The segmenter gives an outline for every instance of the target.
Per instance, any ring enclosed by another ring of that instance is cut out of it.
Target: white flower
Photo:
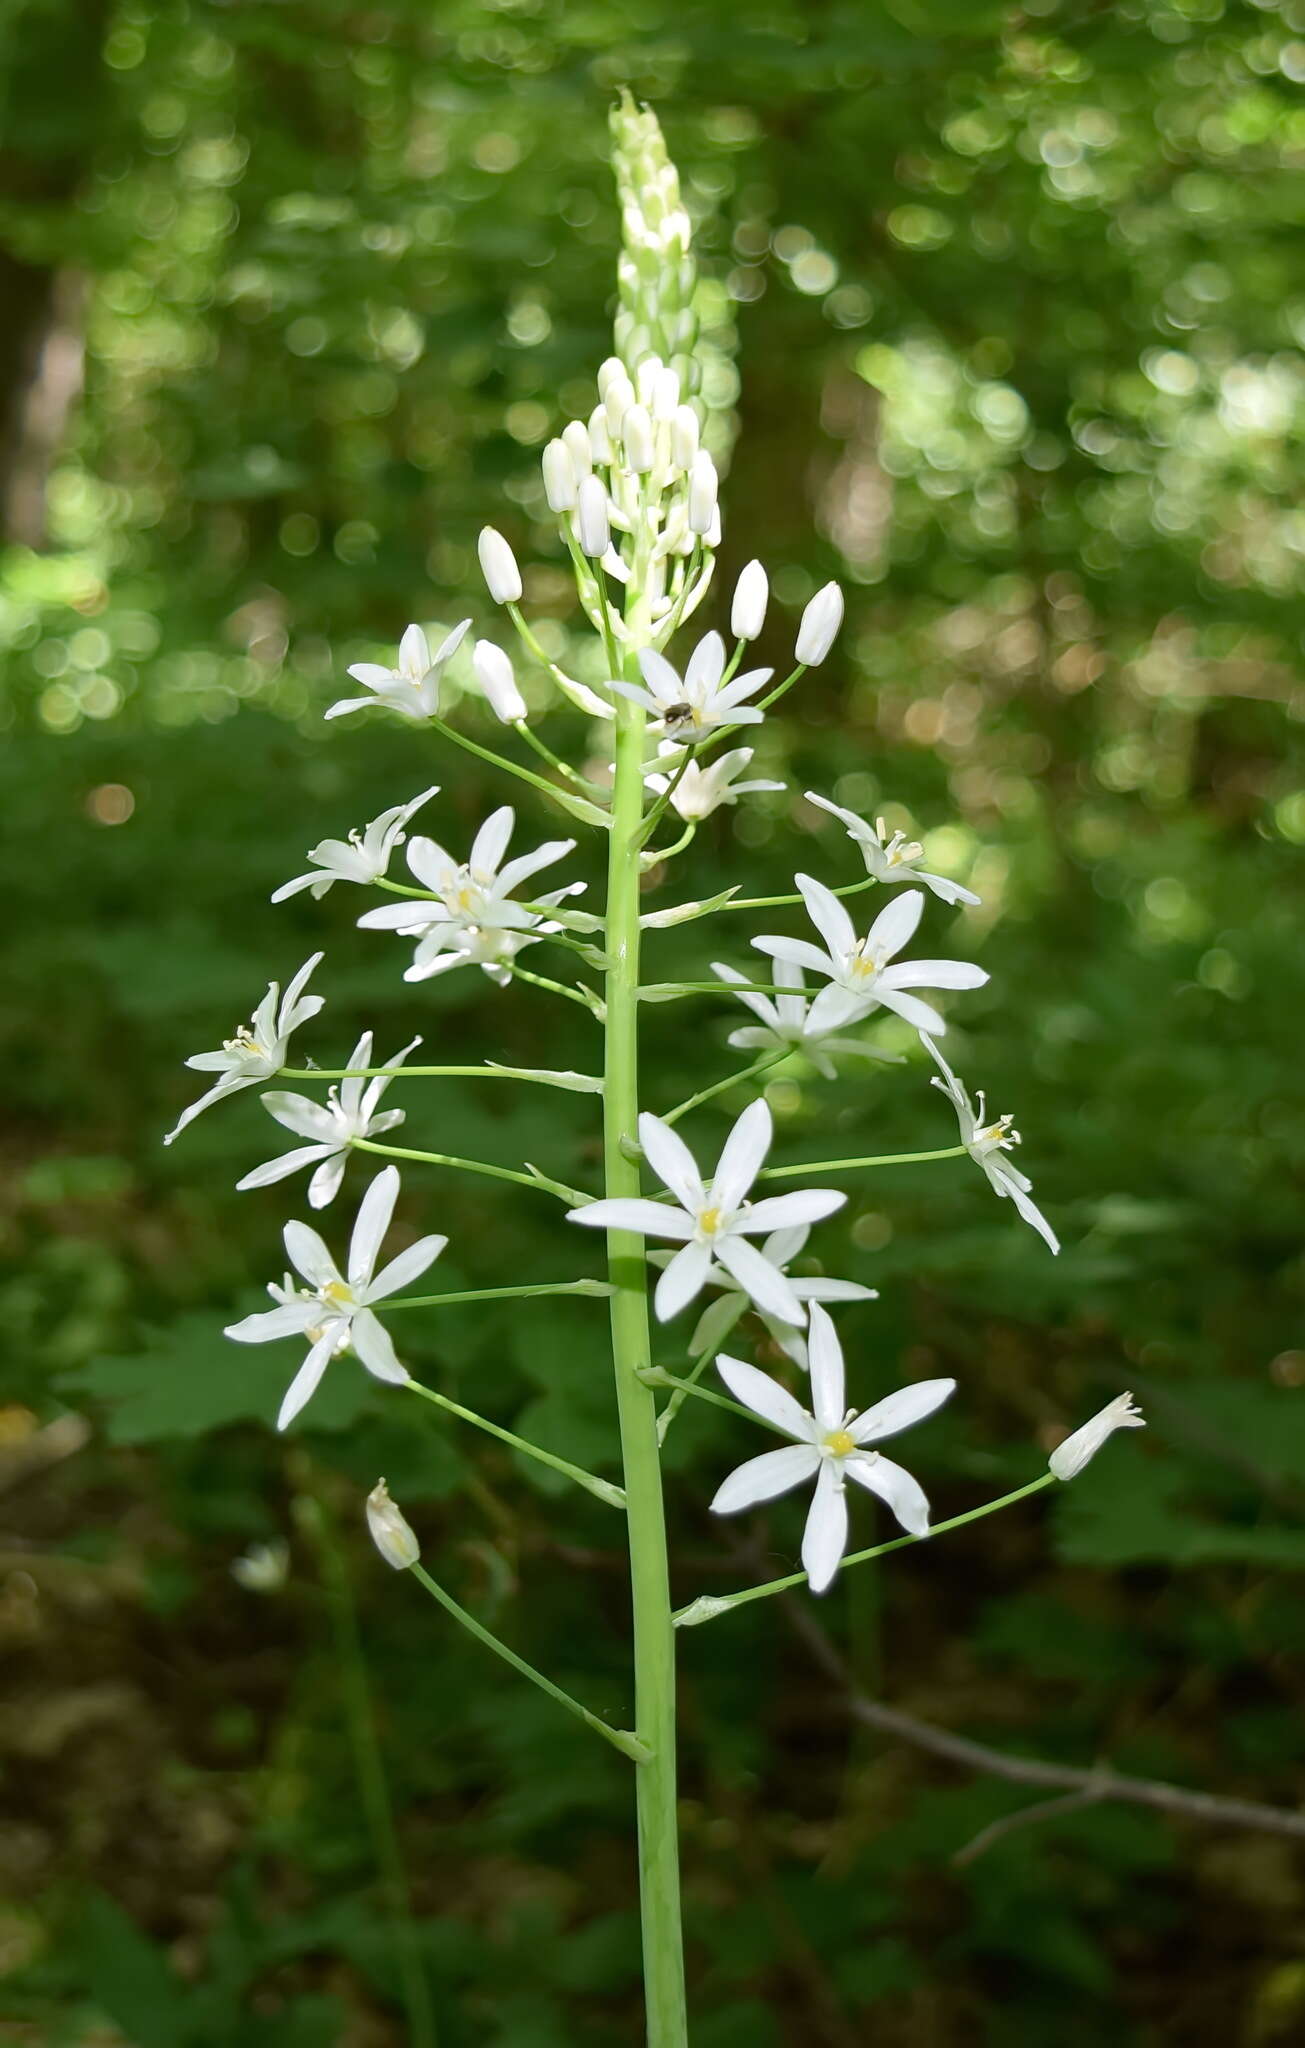
[[[746,988],[748,978],[724,963],[713,963],[713,972],[728,984],[739,987],[739,1000],[762,1020],[759,1025],[739,1027],[729,1035],[728,1044],[735,1049],[754,1051],[795,1051],[803,1053],[826,1080],[837,1078],[833,1054],[870,1058],[885,1063],[900,1063],[901,1057],[859,1040],[830,1034],[830,1030],[813,1030],[802,966],[777,958],[772,971],[775,985],[786,992],[773,999]]]
[[[842,624],[844,609],[844,601],[840,587],[832,581],[820,589],[806,606],[801,619],[795,647],[795,661],[806,666],[820,665],[826,658]]]
[[[824,1276],[796,1277],[786,1272],[790,1263],[802,1253],[809,1235],[809,1225],[800,1225],[773,1232],[760,1247],[762,1256],[784,1274],[799,1303],[878,1300],[878,1291],[855,1282]],[[768,1332],[782,1351],[803,1371],[808,1370],[808,1343],[802,1327],[758,1311]],[[711,1319],[722,1311],[719,1300],[705,1311],[688,1343],[689,1354],[695,1357],[708,1347]],[[707,1277],[707,1285],[719,1287],[741,1307],[744,1299],[730,1273],[713,1266]],[[655,1255],[658,1264],[662,1255]]]
[[[890,965],[896,955],[913,936],[922,914],[924,896],[920,890],[911,890],[893,899],[877,917],[864,938],[858,938],[846,908],[832,892],[813,878],[799,874],[795,879],[812,920],[825,942],[825,952],[809,942],[764,934],[751,942],[759,951],[827,976],[830,984],[812,1001],[807,1030],[819,1033],[863,1017],[880,1005],[894,1010],[919,1031],[941,1034],[947,1027],[932,1006],[905,992],[914,987],[965,989],[980,987],[989,979],[987,972],[967,962],[933,959]]]
[[[401,639],[397,666],[389,668],[369,663],[352,664],[347,672],[374,695],[335,702],[324,714],[328,720],[380,703],[417,723],[438,714],[440,688],[444,671],[472,623],[465,618],[449,633],[432,656],[425,633],[417,625],[409,625]]]
[[[478,557],[487,588],[492,599],[499,603],[516,603],[522,596],[522,582],[519,567],[509,543],[495,528],[487,527],[481,531],[478,541]]]
[[[731,805],[744,795],[760,792],[782,791],[785,786],[782,782],[758,779],[739,783],[734,779],[749,765],[753,757],[753,749],[737,749],[723,754],[704,768],[692,760],[676,785],[670,805],[683,820],[694,822],[702,821],[723,805]],[[662,795],[671,785],[672,775],[646,771],[645,778],[650,788]],[[684,749],[674,742],[662,742],[658,754],[679,759]]]
[[[676,1199],[677,1208],[639,1197],[601,1200],[569,1212],[568,1220],[594,1227],[627,1230],[683,1244],[662,1274],[654,1294],[657,1319],[666,1322],[699,1293],[716,1261],[758,1307],[786,1323],[802,1324],[803,1307],[792,1286],[748,1239],[783,1227],[811,1223],[830,1215],[848,1199],[839,1191],[806,1190],[750,1203],[746,1198],[769,1149],[773,1134],[771,1112],[762,1098],[742,1112],[725,1143],[710,1185],[705,1187],[689,1149],[668,1124],[646,1113],[639,1118],[639,1139],[649,1165]]]
[[[393,850],[404,841],[406,825],[417,810],[438,793],[438,786],[432,786],[407,803],[385,811],[360,831],[351,831],[347,840],[325,839],[308,852],[307,858],[316,865],[318,872],[301,875],[278,888],[270,899],[277,904],[308,888],[318,900],[339,880],[368,885],[386,875]]]
[[[1020,1141],[1019,1133],[1012,1128],[1013,1118],[1008,1114],[989,1121],[983,1092],[979,1092],[977,1115],[967,1090],[928,1035],[922,1034],[923,1044],[940,1069],[941,1077],[931,1077],[931,1084],[941,1090],[952,1103],[957,1116],[961,1141],[999,1196],[1010,1198],[1021,1216],[1041,1235],[1054,1254],[1061,1248],[1050,1224],[1030,1197],[1032,1182],[1003,1154]]]
[[[307,1338],[311,1348],[284,1397],[277,1420],[278,1429],[285,1429],[316,1391],[331,1358],[350,1347],[372,1376],[399,1385],[410,1377],[397,1358],[390,1336],[373,1312],[371,1305],[402,1290],[420,1277],[446,1247],[447,1237],[430,1235],[420,1239],[375,1273],[375,1263],[399,1193],[400,1177],[396,1168],[388,1165],[372,1181],[360,1205],[351,1238],[346,1275],[342,1276],[318,1232],[295,1220],[286,1224],[283,1243],[293,1267],[310,1285],[296,1292],[288,1275],[285,1285],[270,1284],[268,1291],[279,1305],[227,1327],[224,1334],[241,1343],[261,1343],[296,1334]]]
[[[234,1559],[229,1568],[232,1577],[244,1590],[265,1595],[280,1592],[287,1581],[289,1564],[289,1548],[283,1538],[252,1543],[244,1554]]]
[[[405,1058],[421,1041],[416,1037],[386,1064],[387,1073],[370,1080],[361,1075],[347,1076],[338,1087],[331,1087],[325,1105],[295,1092],[274,1091],[263,1095],[260,1101],[278,1123],[311,1142],[253,1169],[237,1183],[238,1192],[273,1184],[306,1166],[316,1166],[308,1190],[309,1204],[317,1210],[329,1204],[339,1190],[353,1140],[373,1138],[405,1121],[401,1109],[377,1113],[381,1097]],[[346,1063],[352,1069],[372,1066],[373,1033],[365,1030]]]
[[[1090,1461],[1108,1438],[1118,1429],[1145,1427],[1145,1420],[1134,1404],[1131,1391],[1116,1398],[1078,1430],[1067,1437],[1052,1454],[1049,1460],[1049,1470],[1058,1480],[1067,1481],[1075,1477]]]
[[[517,686],[511,661],[506,652],[496,644],[487,640],[479,640],[475,647],[472,660],[473,673],[484,695],[498,719],[505,724],[517,723],[527,717],[527,706]]]
[[[769,587],[765,569],[758,559],[748,563],[739,575],[733,596],[731,614],[731,630],[737,640],[751,641],[759,637],[763,629],[768,605]]]
[[[323,1007],[324,997],[306,996],[301,992],[324,955],[319,951],[303,964],[280,997],[279,984],[271,982],[248,1027],[242,1026],[220,1051],[191,1056],[184,1064],[193,1069],[219,1074],[218,1082],[184,1112],[163,1143],[170,1144],[189,1123],[214,1102],[276,1074],[286,1062],[287,1042],[294,1030],[317,1014]]]
[[[859,1414],[845,1408],[843,1355],[831,1321],[819,1304],[811,1305],[809,1346],[812,1412],[806,1411],[781,1385],[752,1366],[724,1355],[715,1361],[722,1378],[736,1398],[794,1440],[793,1446],[752,1457],[727,1477],[711,1503],[713,1513],[734,1513],[774,1498],[815,1477],[816,1487],[804,1530],[801,1557],[812,1592],[821,1593],[834,1581],[847,1544],[848,1528],[845,1483],[849,1477],[884,1501],[907,1533],[921,1538],[929,1532],[929,1504],[917,1482],[901,1467],[865,1446],[891,1436],[932,1413],[954,1391],[954,1379],[935,1379],[902,1388]]]
[[[395,1569],[407,1569],[420,1560],[420,1547],[414,1532],[389,1495],[386,1483],[382,1478],[367,1497],[366,1515],[369,1531],[378,1551],[385,1562]]]
[[[771,669],[756,669],[722,683],[727,654],[720,633],[710,632],[698,644],[688,661],[683,680],[665,657],[654,649],[641,650],[638,658],[646,687],[614,679],[607,686],[651,711],[670,735],[694,738],[721,725],[762,722],[763,712],[743,701],[770,679]]]
[[[416,953],[404,979],[422,980],[469,963],[480,964],[500,985],[510,979],[510,963],[522,946],[547,935],[552,929],[538,913],[511,900],[511,891],[529,876],[564,857],[574,846],[574,840],[552,841],[503,865],[516,818],[511,806],[497,809],[477,832],[467,863],[459,864],[433,840],[419,836],[410,841],[406,855],[410,869],[435,901],[409,900],[379,907],[357,920],[361,928],[393,930],[419,938]],[[537,900],[550,907],[585,887],[577,882]]]
[[[867,871],[880,883],[887,885],[919,881],[945,903],[979,905],[980,898],[962,885],[922,869],[918,866],[924,855],[924,847],[918,842],[908,840],[900,830],[888,836],[882,819],[874,826],[856,814],[809,790],[806,799],[844,822],[849,835],[862,851]]]

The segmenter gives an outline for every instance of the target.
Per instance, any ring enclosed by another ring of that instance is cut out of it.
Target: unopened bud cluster
[[[613,164],[622,214],[622,248],[618,263],[619,304],[614,323],[615,351],[632,375],[654,355],[673,370],[685,395],[698,389],[699,366],[695,355],[698,327],[694,304],[696,270],[691,247],[691,223],[681,198],[678,174],[667,153],[659,124],[651,110],[637,108],[626,92],[612,113]]]

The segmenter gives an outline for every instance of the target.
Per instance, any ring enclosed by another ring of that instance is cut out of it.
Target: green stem
[[[640,991],[641,997],[668,1000],[676,997],[699,994],[727,994],[758,993],[770,996],[793,995],[792,987],[783,988],[773,984],[756,984],[715,980],[711,983],[671,982],[645,985]]]
[[[1035,1480],[993,1501],[934,1525],[925,1537],[906,1535],[843,1558],[842,1569],[873,1560],[973,1522],[1057,1483],[1053,1474],[1048,1471]],[[695,1626],[739,1606],[800,1586],[806,1582],[806,1572],[798,1572],[731,1595],[703,1596],[675,1614],[675,1627]]]
[[[640,855],[641,869],[646,872],[672,858],[686,849],[696,835],[697,821],[690,821],[686,825],[679,838],[665,847],[645,850]]]
[[[727,1076],[692,1096],[664,1115],[661,1120],[668,1125],[673,1125],[692,1110],[721,1093],[761,1075],[791,1057],[789,1047],[780,1052],[766,1054],[747,1067]]]
[[[582,1006],[592,1015],[593,1011],[587,998],[576,989],[569,987],[541,974],[514,965],[512,971],[515,978],[547,990]]]
[[[583,775],[571,765],[557,756],[523,719],[514,722],[513,728],[526,743],[544,760],[559,773],[582,789],[596,795],[601,794],[605,796],[606,792],[599,792],[596,785],[589,783]]]
[[[695,749],[693,743],[688,743],[680,760],[667,784],[648,813],[640,829],[636,844],[641,851],[648,843],[679,788],[694,759]]]
[[[609,1284],[591,1279],[581,1279],[564,1283],[542,1283],[457,1291],[424,1297],[385,1298],[384,1305],[386,1312],[396,1309],[434,1307],[497,1299],[534,1297],[553,1295],[576,1295],[606,1298],[611,1294]]]
[[[337,1080],[345,1078],[427,1078],[431,1077],[493,1079],[511,1079],[564,1088],[568,1085],[540,1071],[519,1068],[451,1065],[447,1066],[405,1066],[401,1068],[358,1068],[340,1069],[314,1068],[298,1069],[284,1067],[278,1070],[278,1077],[318,1080]]]
[[[481,1643],[520,1674],[530,1680],[555,1701],[634,1762],[644,1764],[646,1751],[637,1737],[623,1730],[614,1729],[520,1657],[497,1638],[446,1592],[418,1563],[407,1568],[442,1607]]]
[[[786,1432],[779,1426],[730,1398],[697,1383],[697,1373],[681,1378],[660,1367],[650,1366],[644,1370],[641,1376],[648,1385],[672,1390],[680,1396],[693,1395],[754,1425],[764,1427],[781,1436],[786,1436]]]
[[[939,1149],[894,1155],[881,1155],[847,1159],[804,1162],[791,1166],[763,1169],[757,1178],[784,1178],[810,1174],[928,1162],[964,1156],[967,1149],[963,1144]]]
[[[523,1454],[561,1473],[610,1506],[625,1508],[625,1494],[621,1488],[519,1437],[512,1432],[417,1381],[409,1379],[406,1384],[410,1390],[434,1405],[506,1443]],[[535,1292],[557,1291],[540,1289]]]
[[[591,1197],[540,1174],[524,1173],[483,1162],[411,1148],[392,1146],[356,1137],[351,1142],[352,1149],[387,1157],[462,1170],[548,1192],[571,1206],[588,1201]]]
[[[755,910],[779,907],[800,906],[804,904],[804,900],[798,893],[748,899],[735,898],[721,908]],[[839,887],[830,893],[841,898],[853,896],[877,885],[877,878],[872,875],[868,875],[857,882]]]
[[[428,1987],[417,1941],[406,1874],[376,1724],[356,1608],[338,1538],[319,1500],[304,1494],[299,1505],[299,1519],[307,1524],[316,1542],[335,1644],[335,1656],[361,1803],[393,1917],[394,1944],[412,2048],[436,2048],[436,2032]]]
[[[441,735],[483,761],[502,771],[528,783],[544,794],[555,800],[559,799],[563,793],[558,791],[557,787],[542,776],[479,744],[438,718],[432,718],[429,722]]]
[[[655,1398],[640,1374],[650,1363],[646,1262],[643,1237],[635,1231],[608,1232],[612,1344],[626,1494],[632,1594],[637,1732],[651,1754],[636,1782],[648,2048],[688,2048],[679,1888],[676,1775],[675,1658]],[[644,717],[639,707],[621,698],[616,714],[614,791],[608,879],[606,950],[608,956],[603,1190],[608,1198],[639,1196],[640,1170],[624,1148],[636,1139],[638,1110],[639,841],[643,802],[642,757]]]

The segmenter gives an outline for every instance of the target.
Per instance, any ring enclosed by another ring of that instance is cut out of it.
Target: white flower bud
[[[501,722],[509,725],[527,717],[527,707],[516,685],[512,664],[506,652],[496,644],[486,640],[479,640],[475,647],[472,660],[473,673],[490,706]]]
[[[625,414],[621,430],[626,466],[636,473],[645,473],[652,469],[655,457],[654,438],[649,414],[642,404],[633,404]]]
[[[609,431],[612,435],[619,435],[626,414],[636,401],[634,386],[622,371],[621,379],[610,382],[603,394],[603,406],[607,419]]]
[[[841,627],[844,610],[844,601],[840,587],[832,581],[820,589],[806,606],[800,623],[795,650],[796,662],[806,666],[817,666],[824,662]]]
[[[502,535],[490,526],[481,530],[478,543],[478,556],[482,572],[491,598],[498,603],[518,602],[522,594],[522,584],[519,568],[511,547]]]
[[[546,446],[541,460],[546,497],[551,510],[559,513],[572,510],[576,504],[577,480],[570,452],[562,439],[553,439]]]
[[[561,439],[570,453],[578,484],[591,473],[593,462],[588,433],[584,424],[574,420],[564,429]]]
[[[754,641],[763,631],[768,603],[768,578],[760,561],[752,560],[739,575],[733,596],[731,614],[731,630],[737,640]]]
[[[1145,1427],[1145,1420],[1135,1406],[1130,1391],[1116,1398],[1078,1430],[1070,1435],[1058,1446],[1049,1459],[1049,1470],[1058,1480],[1067,1481],[1075,1477],[1088,1464],[1111,1434],[1121,1428]]]
[[[601,364],[597,373],[597,383],[600,394],[605,403],[611,385],[627,382],[628,376],[624,365],[618,357],[612,355]]]
[[[599,404],[591,414],[588,424],[588,431],[594,464],[609,464],[612,459],[612,450],[608,416],[604,405]]]
[[[387,1564],[398,1570],[406,1569],[419,1561],[420,1549],[416,1536],[400,1511],[391,1500],[385,1481],[381,1480],[367,1497],[366,1514],[369,1531],[380,1554]]]
[[[655,421],[670,421],[674,416],[680,400],[680,381],[676,372],[669,368],[663,368],[654,381],[651,399],[651,412]]]
[[[583,553],[592,558],[600,558],[606,553],[610,543],[610,533],[607,492],[599,478],[589,474],[580,484],[577,503],[577,522],[579,543]]]
[[[650,354],[638,364],[635,373],[635,384],[638,400],[643,405],[651,410],[656,387],[665,367],[660,357]]]
[[[718,480],[714,462],[704,450],[695,457],[690,474],[688,512],[688,521],[691,532],[706,536],[711,530],[717,509]]]
[[[685,404],[677,407],[671,423],[671,444],[672,458],[676,467],[686,472],[690,470],[699,451],[700,435],[698,416],[691,405]]]

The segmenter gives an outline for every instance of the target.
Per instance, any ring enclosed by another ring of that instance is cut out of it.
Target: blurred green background
[[[81,2048],[380,2048],[405,2040],[389,1887],[369,1806],[367,1729],[379,1732],[443,2048],[617,2048],[640,2035],[627,1774],[384,1569],[361,1535],[361,1495],[384,1471],[444,1581],[494,1628],[605,1712],[625,1712],[624,1564],[606,1510],[340,1367],[288,1442],[269,1429],[291,1360],[220,1337],[272,1274],[300,1184],[236,1198],[236,1177],[275,1148],[252,1094],[159,1144],[193,1086],[182,1055],[217,1043],[321,942],[328,1009],[300,1044],[327,1065],[371,1022],[385,1051],[421,1029],[429,1056],[586,1065],[585,1025],[561,1002],[500,996],[478,975],[407,988],[394,941],[354,930],[356,895],[267,903],[311,845],[440,780],[439,835],[459,843],[502,792],[470,759],[375,719],[322,727],[348,661],[376,657],[412,618],[498,630],[474,566],[475,531],[492,519],[528,562],[528,605],[560,653],[580,627],[537,477],[542,441],[591,403],[610,316],[617,227],[606,165],[606,106],[622,82],[658,105],[697,220],[717,402],[738,416],[721,581],[760,553],[777,591],[762,658],[783,663],[796,610],[830,574],[850,593],[844,640],[765,728],[757,768],[922,830],[937,863],[979,887],[981,913],[930,912],[932,951],[979,950],[992,985],[952,1005],[954,1062],[1025,1130],[1023,1161],[1066,1246],[1056,1262],[966,1164],[863,1176],[818,1246],[828,1268],[882,1289],[842,1325],[865,1398],[907,1375],[954,1372],[961,1391],[916,1454],[939,1515],[1029,1478],[1060,1432],[1130,1385],[1150,1417],[1074,1487],[843,1582],[818,1610],[869,1693],[997,1747],[1290,1805],[1301,1799],[1305,1421],[1301,882],[1305,786],[1299,644],[1301,361],[1301,0],[903,0],[872,4],[340,0],[11,0],[4,6],[0,378],[5,1184],[0,1273],[0,1631],[5,1661],[0,2040]],[[1278,2045],[1305,2036],[1305,1878],[1293,1843],[1103,1805],[1059,1812],[957,1863],[957,1851],[1035,1796],[859,1729],[773,1603],[682,1638],[685,1879],[696,2048]],[[604,1471],[615,1451],[600,1303],[457,1312],[403,1330],[420,1375]],[[595,1270],[546,1198],[412,1170],[401,1222],[451,1233],[441,1287]],[[595,1106],[584,1097],[432,1085],[403,1091],[409,1141],[594,1178]],[[798,1071],[771,1091],[788,1157],[947,1144],[951,1117],[916,1063],[832,1088]],[[788,1567],[800,1512],[777,1504],[742,1562],[704,1505],[739,1443],[730,1420],[691,1403],[669,1451],[678,1598]],[[712,821],[670,887],[783,889],[796,863],[850,881],[858,861],[827,819],[787,796]],[[661,1107],[728,1067],[724,1007],[650,1011],[647,1100]],[[664,971],[745,954],[741,919],[656,940]],[[289,1542],[283,1590],[251,1593],[230,1570],[252,1542]],[[709,1152],[740,1103],[724,1097],[688,1128]],[[548,737],[583,750],[586,722],[563,711]]]

